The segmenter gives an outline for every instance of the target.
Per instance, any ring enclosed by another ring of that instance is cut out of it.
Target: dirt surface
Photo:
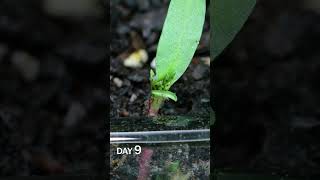
[[[320,121],[319,117],[320,97],[319,91],[320,53],[319,45],[320,35],[320,14],[316,13],[320,9],[314,10],[304,8],[304,4],[309,1],[292,1],[260,0],[249,20],[234,41],[212,65],[212,78],[213,90],[211,95],[215,108],[217,120],[213,130],[213,137],[212,144],[214,157],[213,168],[228,168],[241,169],[246,172],[258,171],[270,174],[273,173],[303,176],[319,175],[320,163],[320,133]],[[310,7],[318,7],[314,5]]]
[[[177,143],[155,144],[152,145],[148,144],[141,144],[141,147],[144,148],[152,149],[154,155],[150,164],[150,175],[151,179],[174,179],[170,176],[170,172],[166,169],[169,164],[173,162],[179,162],[179,169],[184,175],[188,174],[188,179],[192,179],[209,180],[210,168],[210,153],[207,152],[210,151],[210,147],[209,142],[202,142],[198,143]],[[139,172],[139,162],[138,160],[141,155],[131,154],[133,155],[118,155],[115,153],[111,153],[112,160],[111,165],[110,179],[114,180],[131,179],[136,179]],[[126,144],[124,145],[111,145],[112,149],[114,150],[118,147],[130,147],[134,148],[134,145],[130,144]]]
[[[192,142],[172,142],[152,143],[152,139],[158,141],[171,139],[168,135],[159,135],[162,136],[157,138],[150,136],[146,132],[143,137],[150,143],[134,143],[112,144],[110,148],[110,179],[137,179],[140,169],[141,159],[146,159],[142,154],[138,153],[136,149],[133,149],[133,153],[129,154],[117,154],[122,151],[117,148],[136,148],[136,145],[140,145],[142,149],[146,149],[153,152],[148,168],[150,168],[150,173],[147,175],[153,179],[171,179],[178,172],[170,172],[167,166],[174,162],[179,163],[178,169],[183,172],[184,175],[188,174],[189,179],[199,179],[204,180],[209,179],[210,167],[210,141]],[[122,131],[134,131],[139,132],[148,130],[149,131],[164,131],[193,129],[191,130],[202,129],[205,127],[209,127],[208,117],[182,116],[162,116],[156,119],[152,118],[130,117],[118,119],[114,119],[111,123],[111,131],[115,132]],[[171,134],[171,137],[179,138],[184,140],[191,135],[189,135],[176,133],[178,134]],[[197,137],[207,138],[209,137],[203,135],[198,134]]]
[[[86,11],[87,6],[81,7],[80,3],[70,4],[63,3],[63,6],[70,9],[57,12],[55,5],[49,4],[45,9],[42,4],[46,1],[32,0],[28,1],[12,0],[2,0],[0,4],[0,145],[0,176],[17,175],[84,174],[97,174],[105,172],[105,163],[103,159],[105,151],[104,129],[106,101],[107,94],[105,90],[105,80],[106,38],[105,20],[102,15],[97,16],[93,11]],[[102,5],[92,5],[92,7],[102,7]],[[80,10],[75,12],[74,8],[80,8]],[[62,5],[56,4],[58,9]]]
[[[111,103],[110,112],[110,117],[137,116],[144,115],[145,109],[144,103],[149,98],[150,92],[150,84],[149,80],[150,66],[151,62],[155,58],[157,45],[168,6],[168,0],[151,0],[147,1],[143,0],[134,1],[128,0],[111,0],[111,42],[110,46],[111,50],[110,71],[110,99]],[[209,61],[209,26],[207,17],[201,41],[192,63],[186,72],[171,89],[178,97],[178,103],[170,101],[166,102],[160,113],[164,115],[173,114],[183,114],[191,112],[201,112],[203,103],[208,103],[210,99],[209,93],[210,83],[210,74],[209,65],[204,64]],[[124,65],[125,59],[138,49],[144,49],[148,55],[148,61],[140,68],[131,68]]]

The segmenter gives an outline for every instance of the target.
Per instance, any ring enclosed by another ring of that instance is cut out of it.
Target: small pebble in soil
[[[40,63],[37,59],[26,52],[18,51],[17,51],[12,54],[11,62],[20,73],[23,78],[27,81],[33,81],[37,78],[40,68]]]
[[[135,71],[128,76],[128,79],[131,81],[135,82],[139,82],[139,83],[147,80],[147,76],[149,73],[149,71],[144,69],[143,70]]]
[[[124,110],[120,112],[120,116],[125,117],[129,116],[129,112],[125,110]]]
[[[131,68],[139,68],[143,67],[143,65],[147,62],[148,58],[148,55],[146,51],[147,50],[141,49],[139,50],[138,50],[132,53],[129,57],[124,60],[124,66]]]
[[[197,163],[192,163],[193,172],[194,171],[198,171],[199,168]]]
[[[210,102],[210,99],[206,98],[201,98],[201,102],[203,103],[207,103]]]
[[[203,57],[199,59],[203,62],[203,64],[210,66],[210,57]]]
[[[136,94],[132,94],[130,98],[130,102],[132,103],[133,102],[137,99],[137,95]]]
[[[118,88],[122,87],[123,83],[124,82],[120,79],[116,77],[114,79],[113,77],[113,82]]]
[[[196,80],[200,80],[201,79],[206,75],[206,71],[208,70],[208,67],[204,65],[200,64],[198,65],[194,68],[194,69],[192,73],[192,77]]]
[[[152,69],[156,69],[156,58],[154,58],[150,64],[150,66]]]

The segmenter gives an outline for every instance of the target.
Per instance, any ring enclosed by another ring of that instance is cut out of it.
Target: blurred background
[[[105,141],[104,136],[107,104],[106,99],[107,95],[105,80],[105,74],[107,51],[106,45],[107,41],[106,21],[107,22],[108,1],[88,0],[30,0],[26,1],[16,0],[1,0],[0,5],[0,146],[0,176],[15,175],[84,174],[99,174],[105,172]]]
[[[169,0],[110,0],[111,10],[111,20],[110,69],[110,117],[141,116],[145,115],[145,101],[149,98],[151,89],[149,79],[150,69],[155,67],[155,60],[157,46],[161,31],[167,11]],[[209,37],[209,16],[207,15],[201,40],[191,64],[184,75],[170,89],[178,95],[178,102],[167,101],[159,112],[164,115],[175,114],[184,114],[192,112],[197,113],[209,113],[203,107],[209,104],[210,98],[209,92],[210,86],[210,76]]]
[[[320,163],[320,88],[319,83],[320,79],[320,1],[316,0],[259,0],[247,23],[232,43],[219,58],[214,61],[212,65],[211,76],[212,92],[211,96],[215,107],[217,121],[213,128],[212,152],[214,158],[212,168],[222,168],[239,169],[245,172],[261,172],[269,174],[274,174],[306,176],[319,175]]]

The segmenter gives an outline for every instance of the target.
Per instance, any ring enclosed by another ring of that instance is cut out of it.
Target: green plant
[[[171,0],[158,45],[156,57],[156,64],[155,73],[152,69],[150,73],[150,78],[152,91],[151,98],[149,101],[149,110],[148,114],[151,116],[157,115],[159,109],[167,98],[177,101],[177,97],[174,93],[169,91],[170,87],[179,79],[186,70],[191,61],[199,42],[202,32],[205,17],[206,5],[206,0]]]
[[[159,42],[156,57],[156,64],[155,73],[152,69],[150,72],[150,78],[152,91],[149,105],[148,114],[151,116],[155,116],[165,100],[169,99],[177,101],[177,97],[175,93],[169,91],[170,87],[179,79],[186,70],[191,61],[199,42],[202,32],[205,17],[206,7],[206,0],[171,0],[167,15]],[[210,0],[210,22],[211,26],[210,35],[210,44],[211,60],[215,59],[226,47],[234,38],[238,31],[240,30],[247,19],[256,3],[256,0]]]

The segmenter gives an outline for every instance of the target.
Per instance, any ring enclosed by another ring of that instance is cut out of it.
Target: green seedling
[[[148,115],[153,116],[157,115],[160,108],[165,100],[170,99],[174,101],[178,99],[175,93],[170,91],[171,86],[183,75],[190,63],[198,45],[202,32],[205,17],[206,7],[206,0],[171,0],[159,42],[156,55],[156,69],[150,71],[151,91],[151,96],[149,103]],[[238,31],[240,30],[247,19],[256,3],[256,0],[210,0],[210,22],[211,26],[210,35],[210,51],[211,60],[215,59],[226,47],[234,38]]]
[[[155,71],[151,70],[150,75],[151,86],[152,90],[151,97],[149,104],[149,115],[153,116],[157,115],[159,109],[165,100],[170,99],[176,101],[178,99],[175,93],[171,92],[169,89],[184,73],[189,65],[199,43],[202,32],[205,17],[206,7],[206,0],[171,0],[158,45],[156,56],[156,66]]]

